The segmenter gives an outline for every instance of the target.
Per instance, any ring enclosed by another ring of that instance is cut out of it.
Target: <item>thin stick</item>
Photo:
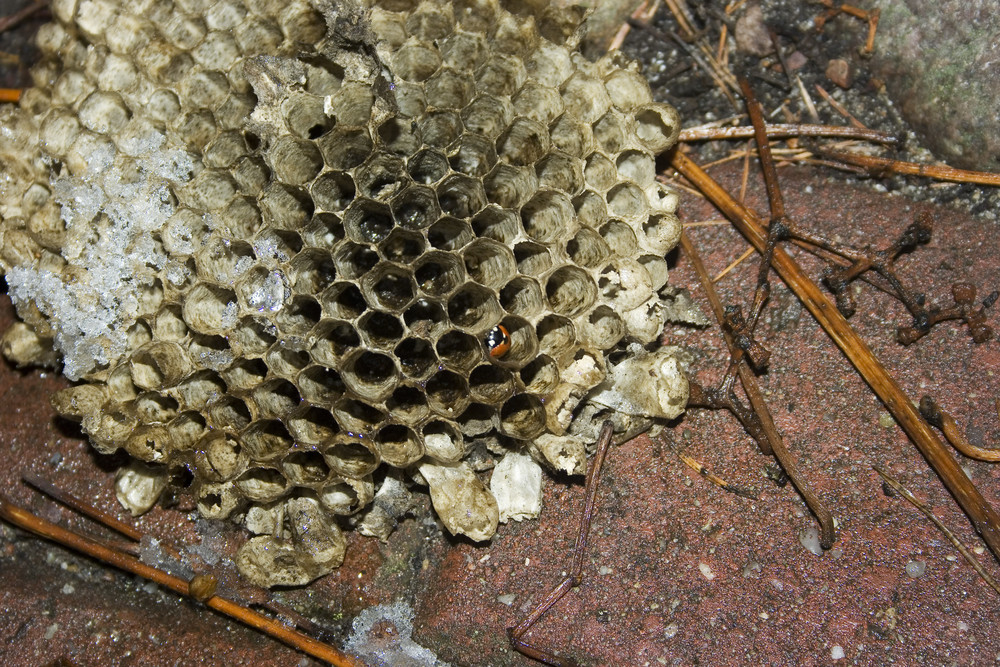
[[[969,480],[899,386],[867,345],[826,296],[787,253],[779,249],[774,252],[773,266],[879,397],[950,491],[996,557],[1000,558],[1000,516]],[[762,253],[767,243],[762,221],[755,214],[738,203],[716,182],[695,163],[679,152],[674,152],[671,166],[687,178],[734,223],[744,236]]]
[[[21,96],[22,90],[20,89],[0,88],[0,103],[15,103],[19,102]]]
[[[48,496],[81,514],[137,542],[141,541],[143,534],[133,526],[85,502],[36,475],[28,473],[22,476],[23,481]]]
[[[19,24],[48,5],[48,0],[39,0],[13,14],[0,18],[0,33],[12,28]]]
[[[891,144],[898,143],[898,139],[892,135],[880,131],[863,128],[814,124],[768,124],[765,129],[770,139],[809,136],[822,137],[836,137],[869,141],[878,143]],[[697,127],[680,130],[679,141],[684,142],[707,140],[746,139],[755,136],[752,126],[721,127]]]
[[[0,517],[12,524],[39,536],[92,557],[104,563],[142,577],[184,596],[190,595],[189,582],[147,565],[135,558],[97,543],[79,534],[51,523],[8,501],[0,495]],[[205,605],[285,643],[294,648],[338,667],[363,667],[358,661],[334,648],[234,602],[219,596],[213,596],[203,601]]]
[[[754,252],[754,248],[750,247],[736,259],[715,276],[711,278],[712,283],[716,283],[729,273],[736,267],[748,258]]]
[[[1000,585],[985,570],[974,557],[970,551],[951,530],[946,527],[932,512],[930,508],[915,497],[909,490],[896,480],[886,471],[878,465],[872,465],[875,470],[889,486],[926,516],[947,538],[956,548],[965,559],[976,571],[983,580],[996,591],[1000,594]]]
[[[578,664],[571,659],[561,657],[527,643],[523,637],[538,620],[573,587],[579,585],[582,579],[583,563],[587,553],[587,546],[600,474],[605,459],[613,437],[613,423],[609,420],[604,422],[598,440],[597,449],[586,478],[585,489],[585,503],[581,516],[579,532],[574,550],[575,554],[571,571],[517,626],[507,628],[508,639],[514,649],[536,660],[558,667],[568,667]]]
[[[992,186],[1000,186],[1000,174],[986,172],[963,170],[944,165],[932,165],[907,162],[849,152],[838,151],[816,148],[819,154],[850,164],[862,167],[871,174],[881,175],[887,172],[891,173],[913,175],[955,182],[970,183]]]
[[[833,98],[823,87],[818,84],[815,84],[816,89],[827,103],[848,120],[851,124],[860,129],[867,129],[863,124],[847,111],[847,109]]]
[[[706,466],[692,457],[685,454],[678,449],[671,439],[667,438],[663,438],[682,462],[701,476],[713,484],[724,490],[739,496],[752,500],[758,500],[757,494],[749,490],[734,485],[710,471]]]

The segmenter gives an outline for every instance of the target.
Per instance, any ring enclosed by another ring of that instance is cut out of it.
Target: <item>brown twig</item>
[[[194,597],[205,593],[206,589],[197,584],[193,596],[189,582],[147,565],[132,556],[114,550],[72,531],[51,523],[12,503],[0,496],[0,518],[25,530],[96,559],[104,563],[150,580],[181,595]],[[355,659],[326,644],[318,641],[280,623],[220,596],[213,595],[202,601],[205,605],[285,643],[294,648],[338,667],[363,667]]]
[[[48,6],[48,0],[39,0],[25,7],[13,14],[0,18],[0,32],[3,32],[16,26],[37,12]]]
[[[1000,174],[986,172],[963,170],[944,165],[934,165],[913,163],[849,152],[831,150],[820,147],[816,149],[817,153],[836,160],[864,168],[871,175],[882,175],[888,173],[913,175],[954,182],[969,183],[991,186],[1000,186]]]
[[[30,473],[22,475],[22,480],[39,491],[83,515],[137,542],[142,539],[142,532],[131,525],[83,501],[36,475]]]
[[[932,513],[931,509],[914,496],[909,490],[896,480],[886,471],[879,466],[873,465],[874,469],[891,488],[898,493],[932,521],[936,527],[940,530],[986,583],[993,588],[996,592],[1000,593],[1000,585],[985,570],[974,557],[970,551],[953,532],[949,529]]]
[[[1000,462],[1000,450],[993,450],[981,448],[971,444],[961,431],[953,417],[939,406],[930,395],[926,395],[921,398],[919,406],[920,413],[928,422],[942,431],[949,442],[961,453],[966,457],[989,462]]]
[[[817,90],[826,102],[851,123],[851,124],[860,129],[867,129],[860,121],[847,111],[847,109],[833,98],[823,87],[818,84],[814,84]]]
[[[774,254],[772,264],[784,281],[795,293],[887,407],[952,494],[996,557],[1000,558],[1000,516],[968,479],[902,390],[871,350],[826,296],[787,253],[778,249]],[[742,206],[694,162],[679,152],[674,152],[671,165],[701,190],[737,227],[758,250],[763,252],[767,244],[763,223],[756,214]]]
[[[0,103],[16,103],[20,100],[22,89],[0,88]]]

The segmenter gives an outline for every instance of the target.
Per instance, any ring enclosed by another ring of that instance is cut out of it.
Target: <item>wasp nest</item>
[[[670,350],[653,345],[661,329],[667,253],[679,238],[675,196],[655,180],[654,157],[675,142],[679,121],[673,108],[655,103],[635,66],[616,53],[591,63],[573,51],[582,12],[534,2],[407,0],[372,3],[288,0],[53,0],[54,18],[37,36],[43,58],[19,108],[3,117],[0,262],[23,323],[6,332],[3,351],[20,364],[62,360],[65,374],[80,383],[53,398],[60,413],[77,419],[102,453],[122,448],[143,463],[118,476],[118,495],[133,512],[149,508],[172,472],[186,467],[202,515],[239,518],[256,534],[240,552],[240,568],[261,585],[305,583],[339,565],[344,549],[343,526],[385,536],[413,484],[427,486],[436,511],[449,531],[487,540],[502,519],[537,515],[541,478],[536,459],[573,474],[584,471],[586,444],[601,419],[614,414],[620,435],[637,431],[652,417],[676,417],[688,389]]]

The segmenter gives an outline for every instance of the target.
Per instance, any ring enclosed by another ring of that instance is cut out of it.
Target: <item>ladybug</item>
[[[510,350],[511,344],[511,338],[508,330],[504,325],[499,324],[490,331],[486,337],[486,343],[490,356],[495,359],[501,358]]]

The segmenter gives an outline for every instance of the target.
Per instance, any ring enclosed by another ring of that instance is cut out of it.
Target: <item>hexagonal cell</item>
[[[346,76],[344,68],[331,60],[320,55],[312,54],[301,54],[298,59],[305,65],[306,75],[306,90],[313,95],[320,97],[334,94],[342,85]]]
[[[422,389],[407,385],[403,385],[396,388],[386,402],[386,411],[396,419],[409,424],[417,424],[425,418],[428,412],[425,395]]]
[[[357,321],[357,327],[366,345],[383,349],[389,349],[399,341],[403,334],[404,330],[398,315],[391,314],[379,311],[368,311]]]
[[[305,335],[321,320],[322,310],[318,302],[312,297],[301,295],[292,298],[290,302],[275,315],[274,321],[282,332],[287,335]]]
[[[336,277],[336,272],[332,257],[329,251],[318,249],[308,249],[294,257],[288,268],[288,277],[294,292],[302,294],[317,294],[333,283]]]
[[[311,141],[290,136],[285,136],[278,139],[266,152],[271,166],[276,176],[284,182],[294,185],[304,185],[316,177],[324,166],[324,162],[320,152]]]
[[[523,85],[527,76],[523,62],[520,58],[504,54],[496,54],[476,73],[476,88],[481,93],[486,93],[494,95],[498,98],[510,97]]]
[[[215,238],[195,255],[195,262],[200,278],[224,284],[232,283],[236,278],[244,274],[254,262],[253,248],[246,242]]]
[[[341,429],[328,410],[312,406],[302,408],[286,420],[288,428],[297,443],[302,443],[308,445],[318,445],[328,441]]]
[[[282,30],[289,41],[305,44],[314,44],[319,42],[324,36],[326,29],[324,17],[305,2],[296,4],[286,5],[277,17]]]
[[[386,355],[371,351],[357,350],[355,353],[348,355],[341,370],[341,376],[346,386],[364,401],[377,402],[384,400],[391,392],[397,382],[397,372],[396,367],[392,359]]]
[[[361,198],[354,201],[345,212],[343,220],[346,235],[351,239],[359,243],[377,244],[386,238],[395,226],[390,207],[383,203]]]
[[[526,440],[536,437],[545,431],[545,410],[540,400],[535,395],[523,393],[514,396],[506,401],[500,411],[500,429],[504,434],[517,439]]]
[[[533,359],[538,354],[538,341],[533,326],[525,319],[514,316],[509,316],[504,318],[502,325],[506,330],[510,339],[510,346],[506,353],[496,357],[489,356],[490,348],[489,342],[484,337],[483,342],[486,353],[491,359],[494,364],[511,369],[517,369],[523,366]]]
[[[465,221],[450,217],[444,217],[429,228],[427,234],[428,241],[434,248],[447,251],[456,251],[472,240],[475,236],[469,224]]]
[[[410,230],[419,230],[428,227],[440,217],[441,212],[434,190],[425,186],[415,185],[410,185],[396,195],[391,201],[391,208],[393,217],[397,225]]]
[[[465,280],[465,273],[461,261],[452,254],[438,251],[432,251],[423,255],[414,266],[414,275],[418,288],[424,293],[433,297],[446,295],[454,289]]]
[[[318,452],[312,451],[301,451],[291,453],[281,461],[281,470],[290,483],[296,486],[315,487],[325,482],[330,475],[330,469],[322,455]]]
[[[469,406],[469,385],[461,375],[445,370],[441,370],[428,380],[424,387],[427,397],[428,407],[432,410],[443,416],[451,418],[458,416]]]
[[[155,392],[145,392],[136,397],[133,407],[136,415],[140,421],[147,424],[154,423],[166,423],[175,417],[178,412],[178,402],[169,396]]]
[[[655,161],[652,157],[644,152],[631,150],[622,152],[616,159],[616,164],[620,175],[644,188],[654,183],[656,174]]]
[[[483,183],[488,200],[492,203],[505,208],[516,209],[528,200],[538,187],[537,178],[533,170],[528,168],[521,168],[502,163],[495,166],[489,175],[484,179]]]
[[[418,298],[403,314],[404,322],[411,334],[423,339],[432,339],[437,336],[439,332],[448,326],[447,319],[443,307],[437,300]]]
[[[548,315],[536,325],[536,336],[539,342],[539,348],[540,352],[555,358],[559,358],[574,349],[577,338],[574,327],[570,319],[557,315]]]
[[[393,117],[384,121],[377,129],[377,135],[380,149],[403,156],[411,155],[421,147],[422,139],[415,125],[408,117]]]
[[[499,98],[486,94],[476,98],[462,111],[461,116],[466,130],[489,138],[494,139],[508,126],[512,113],[510,102],[504,98]]]
[[[336,282],[321,294],[322,305],[325,315],[349,320],[353,320],[366,310],[368,306],[356,284],[345,282]]]
[[[243,447],[252,462],[263,462],[276,460],[285,455],[294,446],[294,441],[281,421],[274,419],[256,420],[247,427],[241,435]]]
[[[324,98],[318,95],[303,93],[289,93],[288,97],[281,103],[281,111],[287,127],[293,134],[302,139],[313,140],[318,139],[333,128],[334,120],[324,112]]]
[[[249,409],[243,401],[233,396],[224,396],[209,406],[209,419],[216,428],[228,431],[232,433],[237,433],[245,428],[250,424],[252,417]]]
[[[358,82],[346,81],[326,102],[326,111],[334,117],[339,125],[360,127],[368,124],[371,118],[374,96],[370,86]]]
[[[333,256],[335,268],[340,277],[346,280],[356,280],[373,268],[380,261],[377,252],[367,245],[362,245],[347,241],[340,244],[335,250]],[[364,305],[364,299],[362,298],[358,305]],[[330,289],[337,287],[340,283],[336,283]],[[323,303],[328,303],[330,299],[325,299]],[[338,295],[343,290],[338,288]]]
[[[595,152],[587,158],[584,170],[584,176],[587,184],[597,190],[601,192],[607,191],[616,183],[618,176],[615,166],[609,159],[600,153]]]
[[[227,384],[214,371],[205,370],[189,376],[183,381],[174,387],[172,392],[177,398],[182,409],[202,410],[210,403],[227,392]]]
[[[261,157],[253,156],[247,156],[239,159],[229,170],[241,192],[255,193],[261,191],[267,184],[270,177],[270,171]]]
[[[555,190],[574,196],[582,190],[584,183],[581,161],[577,158],[561,152],[553,152],[541,159],[535,166],[539,187]]]
[[[604,265],[612,254],[607,242],[595,231],[589,227],[581,229],[567,244],[566,249],[567,254],[575,264],[587,268],[597,268]]]
[[[222,378],[225,382],[223,390],[227,387],[239,391],[247,391],[259,385],[267,375],[268,368],[262,359],[239,358],[234,360],[233,364],[222,373]]]
[[[550,127],[550,139],[553,147],[577,158],[582,158],[592,151],[595,143],[591,126],[585,123],[580,122],[576,117],[569,113],[565,113]]]
[[[351,515],[370,504],[374,496],[374,485],[368,475],[362,480],[355,480],[351,479],[334,481],[320,489],[318,496],[321,504],[329,511],[337,515]]]
[[[562,99],[558,91],[553,87],[533,81],[528,81],[515,96],[512,101],[514,111],[517,115],[526,117],[543,124],[548,125],[563,113]]]
[[[392,55],[392,70],[395,75],[406,81],[419,82],[426,80],[437,71],[441,63],[441,57],[437,50],[420,43],[413,42],[403,46]]]
[[[188,355],[197,366],[217,371],[221,371],[229,367],[233,360],[232,351],[226,338],[222,336],[213,336],[197,334],[192,334],[188,349]]]
[[[536,280],[527,276],[519,276],[511,281],[500,290],[500,304],[507,313],[523,317],[530,318],[540,313],[545,304],[542,294],[541,288]]]
[[[544,273],[550,269],[553,263],[552,257],[546,247],[532,242],[524,242],[517,244],[514,248],[514,254],[517,265],[518,271],[522,274],[533,276],[538,276]]]
[[[626,258],[620,258],[611,262],[602,270],[598,280],[598,286],[602,300],[611,305],[621,313],[638,307],[650,299],[653,294],[651,279],[643,266],[634,260]]]
[[[158,390],[173,386],[188,375],[191,369],[191,361],[181,346],[176,343],[163,341],[152,343],[134,354],[130,360],[131,380],[136,386],[149,390]]]
[[[435,348],[438,355],[446,367],[458,371],[468,371],[476,364],[484,359],[484,355],[480,341],[472,335],[456,331],[452,331],[440,337]]]
[[[280,419],[297,407],[301,399],[296,387],[286,380],[280,379],[273,379],[255,388],[252,393],[257,409],[257,413],[263,418],[272,419]]]
[[[339,433],[328,443],[323,447],[323,454],[327,463],[336,474],[351,479],[360,479],[371,473],[379,466],[380,458],[371,438],[353,433]]]
[[[397,467],[406,467],[415,463],[423,457],[424,449],[421,440],[411,428],[400,424],[389,424],[384,426],[375,434],[374,439],[377,448],[383,461],[388,464]]]
[[[544,354],[537,356],[520,371],[520,377],[526,392],[542,396],[550,394],[558,387],[560,374],[558,364],[550,357]]]
[[[380,254],[385,260],[402,264],[411,264],[424,254],[426,244],[422,235],[417,232],[396,228],[379,246]]]
[[[398,344],[393,352],[404,374],[413,379],[424,379],[438,364],[438,359],[430,343],[426,340],[415,338],[407,338]]]
[[[449,299],[447,308],[450,321],[455,325],[467,331],[484,331],[496,325],[502,317],[502,311],[494,293],[487,288],[471,283],[467,283]]]
[[[153,320],[152,329],[154,337],[159,340],[177,342],[183,340],[188,334],[188,329],[182,318],[180,307],[176,305],[172,305],[160,309]]]
[[[653,155],[657,155],[676,143],[680,130],[680,118],[678,112],[671,106],[664,104],[649,104],[641,107],[635,111],[636,127],[636,136]]]
[[[581,225],[597,229],[608,220],[607,205],[604,197],[592,190],[588,189],[576,197],[573,201],[574,208],[576,212],[577,219]]]
[[[282,263],[287,262],[301,250],[303,244],[301,236],[295,231],[266,229],[259,232],[252,241],[253,249],[257,259],[263,262],[275,262]]]
[[[225,130],[238,130],[243,128],[246,120],[256,105],[256,98],[248,91],[228,95],[224,101],[216,107],[213,114],[220,129]]]
[[[407,177],[402,159],[384,154],[376,154],[355,171],[355,179],[360,193],[365,196],[382,200],[386,200],[406,186]]]
[[[638,245],[635,232],[629,225],[617,220],[612,220],[600,228],[600,233],[602,237],[615,254],[621,257],[634,257],[638,252]]]
[[[337,127],[318,139],[316,143],[320,150],[325,162],[331,169],[343,171],[357,167],[372,153],[373,143],[367,129],[351,127]]]
[[[178,415],[167,426],[167,432],[174,450],[178,452],[188,452],[194,449],[208,430],[205,418],[200,412],[189,411]]]
[[[427,145],[439,148],[444,148],[455,141],[463,131],[463,123],[458,112],[450,110],[430,110],[419,119],[418,124],[421,136]]]
[[[282,185],[275,182],[266,188],[260,198],[259,202],[261,213],[265,221],[272,226],[281,229],[297,230],[306,225],[314,212],[314,205],[307,191]]]
[[[219,129],[216,124],[214,116],[210,111],[205,110],[181,114],[169,123],[173,127],[176,138],[189,149],[201,152],[206,144],[218,134]]]
[[[121,130],[130,117],[130,113],[126,105],[117,93],[102,92],[98,91],[90,94],[81,104],[79,114],[81,125],[94,132],[104,134],[114,134]]]
[[[486,206],[486,197],[481,180],[472,178],[461,174],[452,174],[444,179],[437,189],[437,198],[443,213],[459,218],[469,218]]]
[[[619,342],[626,333],[625,323],[619,315],[610,307],[603,305],[599,305],[587,317],[580,331],[583,340],[596,349],[606,350],[611,348]]]
[[[312,403],[320,405],[331,405],[342,396],[346,388],[339,373],[328,367],[313,365],[300,372],[296,379],[297,384],[304,398]]]
[[[549,133],[546,127],[538,122],[525,117],[520,117],[514,119],[507,129],[497,140],[496,144],[497,154],[515,166],[524,166],[532,164],[550,151]]]
[[[126,347],[128,352],[134,352],[152,340],[152,335],[148,325],[143,320],[139,320],[131,325],[126,332]]]
[[[677,245],[680,234],[680,223],[673,214],[665,215],[654,214],[641,226],[645,235],[644,246],[650,251],[660,255],[664,255]]]
[[[474,87],[471,77],[461,72],[451,68],[446,67],[441,69],[426,81],[425,88],[427,98],[434,107],[459,110],[465,107],[472,98]]]
[[[649,213],[649,202],[644,192],[636,185],[632,183],[621,183],[610,190],[607,195],[608,209],[612,215],[629,220],[645,220]]]
[[[541,243],[552,243],[571,234],[575,231],[576,221],[575,212],[572,203],[567,195],[561,192],[547,190],[536,193],[529,202],[522,207],[520,213],[523,228],[528,236]]]
[[[396,102],[400,115],[409,118],[415,118],[424,114],[427,107],[427,103],[423,85],[419,83],[410,83],[403,81],[397,81],[395,89]]]
[[[266,353],[265,358],[268,367],[274,374],[291,379],[310,363],[309,353],[304,350],[291,347],[285,347],[282,343],[278,343]]]
[[[469,390],[473,400],[488,404],[499,404],[511,396],[514,392],[516,387],[513,375],[509,371],[489,363],[475,367],[469,377]]]
[[[464,32],[460,31],[448,36],[440,45],[443,60],[443,64],[458,69],[467,68],[473,71],[483,64],[489,52],[489,48],[483,35],[472,32]]]
[[[407,306],[415,295],[415,286],[412,271],[406,267],[385,262],[379,264],[362,277],[361,290],[367,303],[392,312],[399,312]]]
[[[277,330],[269,323],[248,317],[240,321],[234,328],[229,337],[229,341],[234,355],[244,357],[261,355],[275,342]]]
[[[331,249],[346,237],[341,220],[337,214],[318,212],[307,226],[301,230],[301,236],[305,245],[318,248]]]
[[[247,470],[235,480],[236,489],[249,500],[260,503],[272,502],[284,496],[290,486],[288,481],[279,470],[271,468],[255,467]]]
[[[472,403],[456,420],[458,427],[467,438],[471,438],[483,435],[498,427],[499,424],[496,411],[493,407],[479,403]],[[447,455],[458,448],[452,446],[451,450],[445,450],[444,455]],[[460,456],[464,456],[464,446]],[[440,460],[449,460],[434,456]],[[428,454],[432,449],[428,447]]]
[[[623,68],[615,68],[605,79],[604,84],[615,107],[624,111],[628,111],[636,106],[650,103],[652,99],[648,82],[639,72]]]
[[[653,255],[643,255],[638,258],[638,262],[646,271],[649,275],[653,291],[658,291],[667,284],[669,272],[667,262],[663,256]]]
[[[211,167],[227,168],[246,155],[249,150],[242,134],[235,131],[230,131],[219,135],[206,146],[204,160],[206,166]]]
[[[466,133],[455,143],[448,148],[449,164],[453,170],[471,176],[482,177],[492,169],[496,162],[497,158],[492,141],[483,135]]]
[[[464,440],[461,433],[456,430],[452,423],[440,420],[433,420],[424,425],[422,433],[426,454],[442,462],[456,462],[462,459],[465,454]]]
[[[449,166],[447,157],[439,150],[428,148],[417,152],[407,159],[407,173],[415,182],[427,185],[437,182],[448,173]]]
[[[192,107],[214,109],[226,99],[231,90],[229,81],[223,72],[200,70],[196,69],[183,78],[179,86],[179,91],[182,99]],[[128,88],[118,88],[123,90]]]
[[[325,320],[313,332],[314,343],[311,352],[313,359],[318,362],[328,366],[335,366],[343,355],[360,345],[360,338],[354,327],[349,322],[333,320]]]
[[[238,438],[221,432],[215,431],[207,434],[202,440],[196,454],[196,463],[199,477],[218,482],[230,480],[245,471],[249,460]]]
[[[626,148],[628,131],[625,117],[619,111],[611,110],[593,124],[593,136],[607,154],[615,154]]]
[[[468,245],[463,251],[463,258],[466,270],[470,278],[480,284],[493,288],[498,288],[513,277],[517,268],[513,253],[507,246],[491,239],[479,238]]]
[[[212,484],[208,483],[199,485],[194,494],[199,514],[208,519],[225,519],[242,506],[243,500],[237,491],[234,484],[230,482]]]

